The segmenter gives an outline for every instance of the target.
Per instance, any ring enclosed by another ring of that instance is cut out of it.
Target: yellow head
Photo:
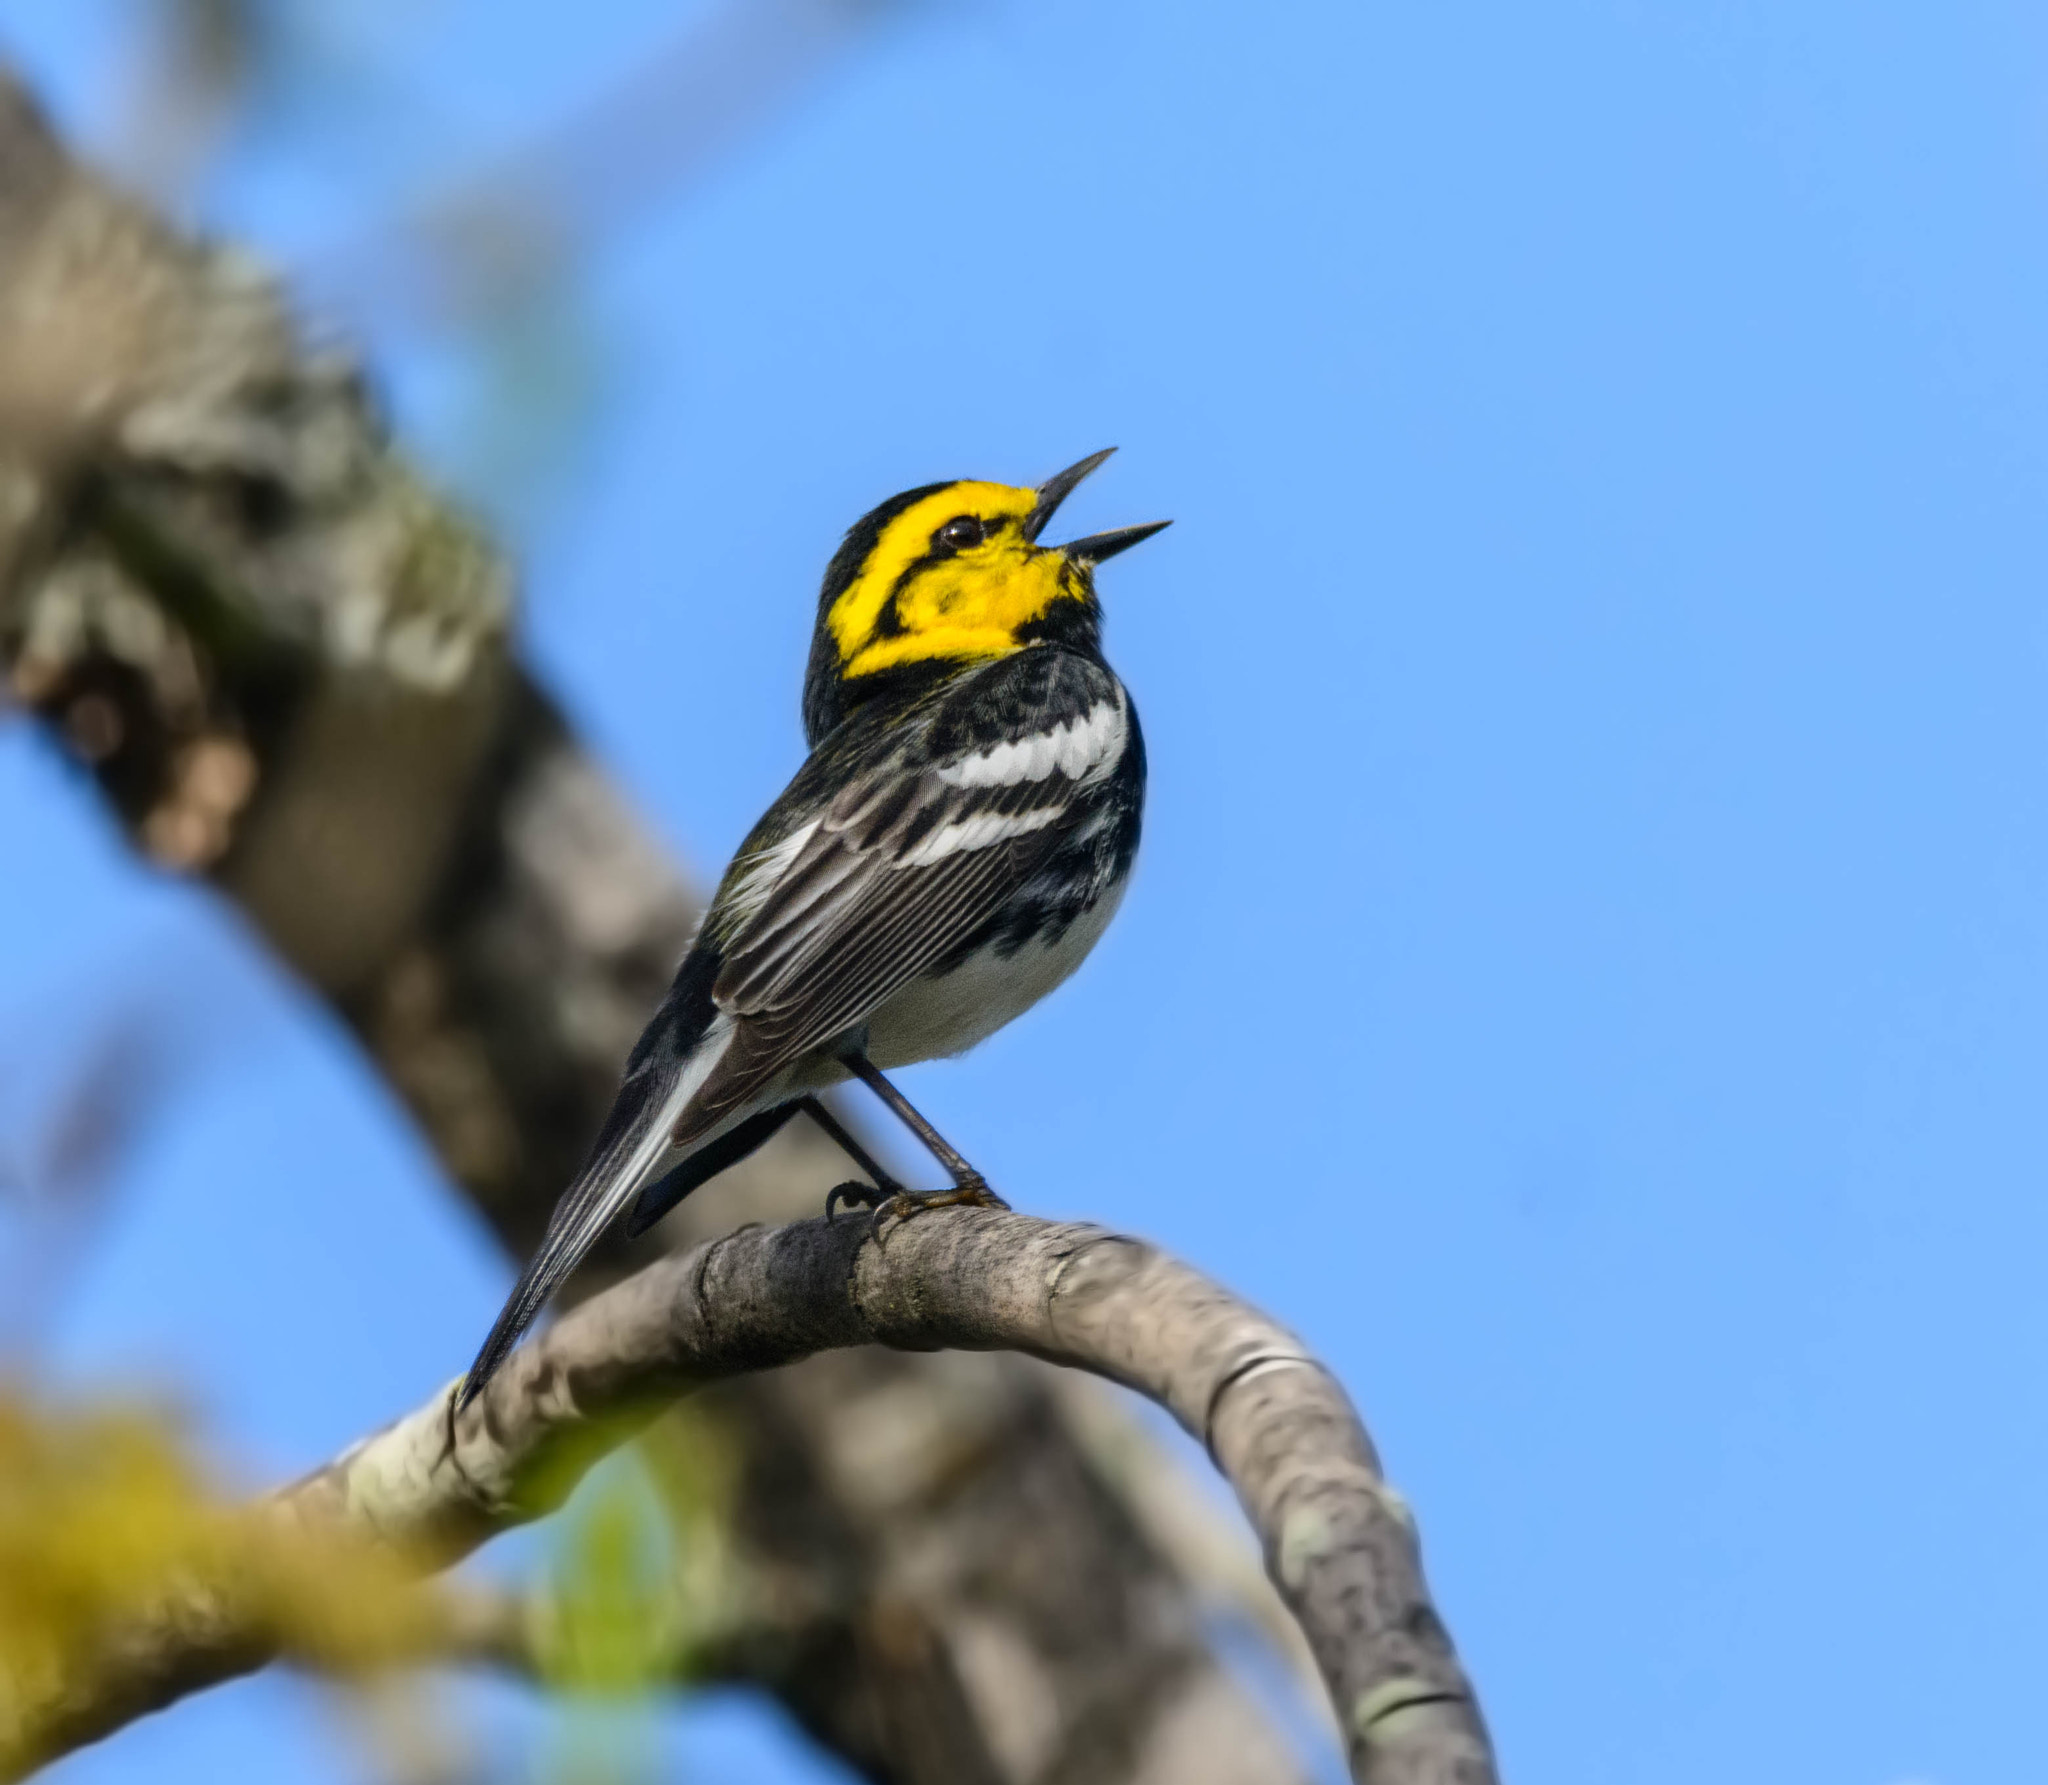
[[[1093,566],[1160,530],[1164,522],[1117,530],[1051,548],[1036,544],[1040,533],[1069,492],[1110,455],[1104,450],[1033,489],[970,480],[924,486],[882,503],[850,530],[825,575],[805,692],[805,725],[813,744],[867,697],[1048,641],[1095,649],[1100,620],[1092,582]]]

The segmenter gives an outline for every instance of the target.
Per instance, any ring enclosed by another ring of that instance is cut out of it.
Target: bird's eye
[[[981,521],[971,516],[962,515],[951,519],[938,530],[937,542],[948,548],[958,550],[981,543],[985,536],[985,528]]]

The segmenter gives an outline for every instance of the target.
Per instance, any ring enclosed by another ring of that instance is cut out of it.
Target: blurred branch
[[[133,1010],[123,1010],[55,1085],[48,1074],[53,1024],[41,1025],[33,1062],[20,1050],[0,1050],[0,1363],[29,1351],[72,1283],[93,1239],[103,1231],[119,1181],[119,1169],[131,1154],[138,1132],[163,1101],[174,1074],[157,1035]],[[27,1087],[34,1087],[38,1119],[31,1120]]]
[[[671,1399],[730,1376],[791,1364],[821,1350],[873,1343],[907,1350],[1011,1348],[1113,1378],[1157,1400],[1211,1451],[1260,1534],[1273,1580],[1306,1632],[1345,1728],[1358,1785],[1484,1785],[1496,1776],[1474,1698],[1423,1587],[1412,1523],[1338,1383],[1287,1331],[1188,1268],[1137,1242],[1097,1229],[1005,1213],[963,1211],[904,1222],[878,1242],[863,1219],[746,1229],[655,1264],[575,1310],[521,1353],[452,1427],[445,1393],[277,1496],[273,1509],[312,1528],[352,1527],[423,1569],[444,1569],[496,1534],[553,1510],[592,1461],[641,1427]],[[55,1755],[262,1659],[265,1636],[236,1618],[232,1593],[202,1583],[187,1603],[158,1605],[149,1625],[108,1633],[109,1666],[75,1670],[48,1701],[26,1703],[0,1748],[18,1760]]]
[[[720,0],[673,39],[642,59],[623,77],[494,162],[310,266],[308,284],[352,316],[395,312],[416,326],[471,325],[557,273],[564,259],[586,254],[694,178],[814,79],[866,29],[905,0]]]
[[[208,161],[230,127],[260,56],[265,33],[260,0],[160,0],[149,11],[145,39],[122,116],[113,156],[158,202],[174,202]]]
[[[83,764],[140,853],[168,869],[202,875],[347,1024],[510,1255],[526,1255],[604,1115],[622,1062],[692,930],[697,900],[648,828],[511,649],[508,569],[488,538],[421,481],[390,442],[351,361],[301,339],[274,284],[239,253],[179,235],[71,159],[21,89],[0,72],[0,664],[11,690]],[[1112,1479],[1079,1438],[1045,1371],[1024,1357],[834,1352],[716,1391],[736,1457],[731,1542],[822,1610],[794,1646],[762,1649],[755,1678],[821,1743],[877,1785],[1277,1785],[1302,1777],[1285,1741],[1216,1656],[1202,1594],[1126,1478],[1176,1467],[1156,1449]],[[757,1159],[686,1202],[669,1241],[815,1206],[841,1163],[796,1124]],[[586,1292],[630,1262],[614,1250],[580,1282]],[[657,1472],[677,1465],[658,1429],[648,1447]]]

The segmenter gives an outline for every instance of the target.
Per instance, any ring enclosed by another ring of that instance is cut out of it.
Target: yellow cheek
[[[898,594],[897,615],[901,632],[871,641],[849,655],[845,673],[858,676],[910,662],[939,658],[968,659],[1000,656],[1018,648],[1016,631],[1044,614],[1061,593],[1058,556],[1021,547],[1000,546],[934,567]]]
[[[1025,546],[997,545],[933,567],[898,595],[897,614],[904,631],[911,634],[959,629],[1009,632],[1042,613],[1058,590],[1056,561],[1050,554],[1038,553]]]
[[[929,551],[932,532],[947,519],[963,511],[984,516],[1022,518],[1037,500],[1033,489],[963,481],[949,486],[915,504],[891,522],[851,587],[834,604],[826,620],[843,659],[851,659],[870,638],[880,614],[902,574]]]

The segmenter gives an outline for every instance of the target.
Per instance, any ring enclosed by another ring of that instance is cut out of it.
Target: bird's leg
[[[842,1056],[843,1063],[889,1107],[938,1161],[952,1179],[955,1189],[987,1193],[986,1181],[861,1051],[853,1050]]]
[[[873,1219],[877,1234],[887,1223],[902,1220],[926,1209],[949,1206],[969,1206],[1004,1209],[1010,1206],[988,1186],[987,1182],[883,1074],[857,1048],[842,1055],[843,1063],[897,1115],[948,1173],[954,1183],[949,1191],[917,1192],[899,1188],[875,1206]]]
[[[904,1186],[887,1171],[814,1093],[797,1100],[794,1107],[799,1108],[873,1181],[866,1185],[854,1179],[837,1185],[827,1194],[826,1219],[834,1219],[838,1204],[874,1207],[895,1196],[906,1194]]]
[[[840,1201],[867,1206],[903,1188],[814,1095],[805,1095],[759,1112],[689,1156],[641,1196],[626,1230],[629,1237],[637,1237],[695,1189],[753,1154],[798,1113],[806,1113],[858,1169],[871,1174],[872,1185],[850,1180],[835,1187],[826,1200],[829,1219]]]

